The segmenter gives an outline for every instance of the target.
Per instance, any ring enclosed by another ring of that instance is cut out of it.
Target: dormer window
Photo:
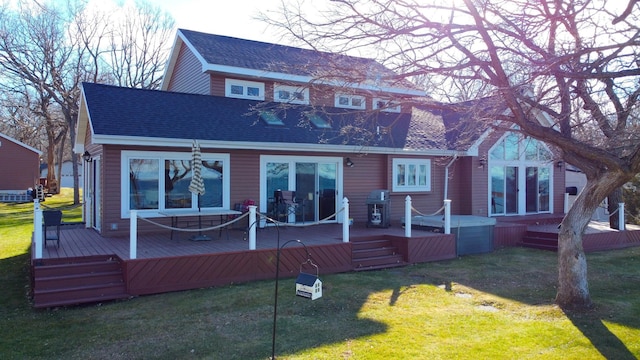
[[[265,86],[264,83],[241,80],[233,79],[225,79],[225,95],[228,97],[257,100],[264,100],[264,90]]]
[[[374,98],[373,103],[373,109],[379,109],[382,111],[390,112],[394,112],[398,113],[401,112],[401,108],[400,104],[397,103],[390,100],[378,98]]]
[[[274,101],[278,102],[282,102],[296,104],[309,104],[309,90],[308,88],[285,85],[276,84],[274,87]]]
[[[357,95],[341,94],[335,94],[335,107],[345,108],[358,109],[366,109],[366,101],[364,96]]]

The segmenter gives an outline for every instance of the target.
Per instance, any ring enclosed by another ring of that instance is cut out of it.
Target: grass
[[[277,323],[276,355],[282,359],[634,359],[640,356],[640,248],[588,254],[590,286],[596,307],[588,313],[565,313],[553,303],[557,274],[555,253],[513,247],[488,254],[381,271],[327,275],[321,276],[324,286],[322,298],[312,301],[294,296],[294,279],[280,280]],[[32,205],[1,205],[0,210],[0,276],[3,286],[0,297],[0,359],[268,359],[271,353],[274,281],[265,281],[135,298],[131,300],[66,308],[35,310],[29,305],[28,258]],[[69,193],[47,199],[46,206],[66,208],[64,221],[76,221],[78,209],[70,208]]]

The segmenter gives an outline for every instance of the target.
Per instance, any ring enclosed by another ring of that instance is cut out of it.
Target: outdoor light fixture
[[[477,167],[481,168],[483,168],[487,165],[487,161],[486,156],[483,156],[478,160],[479,166]]]
[[[353,163],[349,157],[348,156],[345,160],[345,166],[349,167],[351,167],[349,168],[354,167],[355,164]]]
[[[87,151],[85,151],[82,156],[85,162],[90,163],[91,163],[93,159],[92,158],[91,154]]]
[[[556,165],[558,168],[562,168],[564,165],[564,161],[560,160],[558,161],[557,161]]]

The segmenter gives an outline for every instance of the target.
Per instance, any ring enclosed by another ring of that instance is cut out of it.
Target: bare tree
[[[86,7],[86,1],[68,1],[65,7],[55,2],[31,2],[19,1],[15,10],[5,3],[0,6],[0,65],[2,82],[9,85],[0,90],[11,91],[12,84],[27,84],[29,93],[38,95],[40,104],[49,104],[65,120],[64,132],[53,137],[47,133],[48,148],[57,150],[59,174],[64,154],[72,154],[65,150],[65,144],[75,145],[76,139],[76,125],[80,96],[80,85],[83,81],[116,83],[121,85],[154,88],[158,87],[168,49],[166,40],[173,25],[171,18],[144,2],[140,2],[132,9],[120,9],[128,12],[123,22],[112,21],[110,14]],[[74,203],[79,203],[78,156],[71,156],[74,182]],[[47,155],[47,161],[50,171],[56,161],[54,157]],[[40,108],[39,116],[45,116],[44,108]],[[53,129],[52,124],[48,124],[41,129]],[[46,122],[55,120],[44,118]],[[50,176],[56,172],[49,171]]]
[[[544,1],[466,0],[453,2],[433,0],[334,0],[324,10],[307,13],[303,10],[310,2],[284,3],[276,13],[264,17],[269,23],[280,28],[294,40],[316,49],[337,49],[350,53],[367,51],[398,74],[396,79],[421,77],[440,84],[455,81],[484,95],[488,90],[510,109],[510,115],[494,114],[489,120],[501,120],[505,130],[515,123],[522,132],[560,149],[566,162],[578,166],[587,176],[588,183],[562,222],[559,237],[559,284],[556,300],[563,307],[587,308],[592,304],[587,279],[587,263],[582,244],[582,237],[593,213],[606,197],[640,172],[640,128],[628,115],[637,109],[640,92],[640,32],[637,11],[624,12],[605,0],[564,0]],[[531,120],[536,112],[545,112],[553,121],[552,127]],[[453,88],[427,88],[433,98],[441,99]]]
[[[161,84],[164,67],[173,35],[174,21],[168,14],[163,12],[157,7],[153,7],[149,3],[139,2],[136,7],[126,9],[124,20],[114,25],[115,29],[111,33],[109,48],[111,74],[115,80],[115,84],[120,86],[150,89],[158,89]]]

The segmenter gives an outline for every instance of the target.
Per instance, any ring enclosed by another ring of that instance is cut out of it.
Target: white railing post
[[[36,198],[34,201],[34,240],[33,238],[35,249],[35,259],[41,259],[43,255],[43,217],[42,210],[40,206],[39,200]]]
[[[570,193],[566,192],[564,194],[564,214],[567,214],[569,210],[569,194]]]
[[[411,209],[412,205],[412,201],[410,196],[408,194],[405,199],[405,209],[404,213],[405,225],[405,237],[409,238],[411,237],[412,219],[411,215],[412,213]]]
[[[137,210],[131,210],[130,213],[130,259],[136,259],[137,257]]]
[[[343,228],[343,242],[348,244],[349,240],[349,203],[348,198],[344,197],[342,202],[343,208],[343,224],[342,222]]]
[[[249,249],[252,250],[256,250],[256,229],[258,225],[256,222],[256,212],[257,206],[253,205],[249,205],[251,206],[248,206],[249,212],[248,218],[249,230],[248,238],[249,244]]]
[[[451,210],[450,208],[451,204],[451,200],[449,199],[445,199],[444,202],[444,216],[445,214],[444,223],[444,233],[446,234],[450,234],[451,232]]]
[[[618,204],[619,224],[619,229],[617,230],[625,230],[625,224],[624,203],[620,203]]]

